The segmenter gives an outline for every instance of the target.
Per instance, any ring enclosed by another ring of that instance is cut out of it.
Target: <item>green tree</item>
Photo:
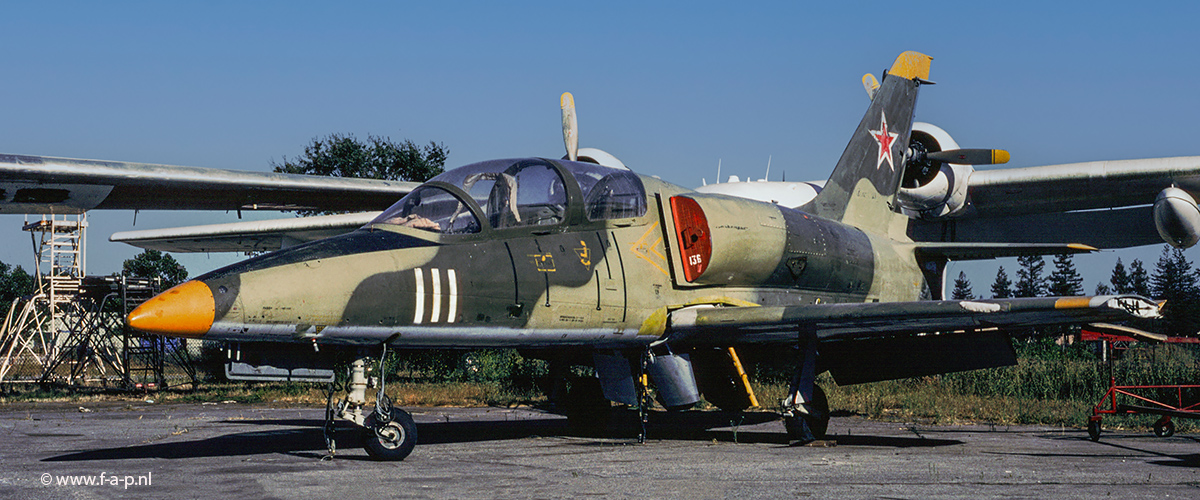
[[[1166,333],[1178,335],[1191,335],[1196,333],[1200,323],[1200,287],[1197,286],[1197,280],[1200,276],[1186,257],[1183,250],[1164,245],[1163,251],[1150,279],[1151,291],[1155,299],[1167,301],[1163,311]]]
[[[423,182],[442,172],[449,151],[444,145],[432,142],[425,146],[419,146],[410,140],[392,142],[390,138],[368,135],[367,141],[361,141],[352,135],[332,134],[323,138],[314,138],[302,155],[290,161],[285,155],[282,165],[271,161],[274,172],[352,178],[363,178]],[[300,216],[331,212],[297,211]]]
[[[954,300],[971,300],[975,299],[971,285],[964,272],[960,271],[958,278],[954,282],[954,286],[951,297]]]
[[[995,280],[991,287],[991,291],[993,298],[1009,298],[1013,296],[1012,287],[1012,283],[1002,265],[1000,266]]]
[[[177,262],[171,255],[156,250],[148,249],[130,259],[125,260],[123,264],[123,274],[130,277],[153,279],[160,279],[163,290],[181,283],[187,279],[188,273],[184,266]]]
[[[1102,282],[1097,284],[1095,291],[1095,295],[1099,296],[1108,295],[1112,295],[1115,291],[1106,284]]]
[[[1119,256],[1110,276],[1110,282],[1112,285],[1112,290],[1118,294],[1128,294],[1133,293],[1131,278],[1122,262]]]
[[[1129,293],[1147,297],[1151,296],[1149,276],[1142,262],[1138,259],[1134,259],[1131,263],[1129,269]]]
[[[25,272],[21,266],[12,266],[0,261],[0,317],[6,314],[13,301],[22,296],[32,295],[36,290],[36,278]]]
[[[1018,297],[1037,297],[1045,295],[1046,291],[1046,279],[1043,275],[1045,265],[1045,261],[1042,256],[1022,256],[1017,258],[1021,267],[1017,272],[1017,280],[1013,292],[1013,296]]]
[[[1074,296],[1083,294],[1083,279],[1079,274],[1073,262],[1073,256],[1069,254],[1056,254],[1053,260],[1055,269],[1049,276],[1047,280],[1047,291],[1050,296]]]

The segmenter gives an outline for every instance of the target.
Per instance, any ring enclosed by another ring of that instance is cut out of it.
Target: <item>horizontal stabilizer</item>
[[[1061,244],[1057,243],[958,243],[926,242],[916,244],[916,251],[920,256],[929,257],[940,257],[955,261],[968,260],[980,260],[1007,257],[1086,253],[1095,252],[1097,248],[1086,245],[1074,243]]]

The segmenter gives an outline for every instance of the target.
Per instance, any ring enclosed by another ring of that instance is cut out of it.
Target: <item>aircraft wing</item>
[[[364,212],[358,213],[258,221],[248,221],[232,223],[120,232],[110,235],[110,241],[125,243],[142,248],[170,252],[248,252],[271,251],[348,232],[363,226],[378,216],[381,212]]]
[[[999,299],[971,301],[937,301],[818,304],[778,307],[687,308],[674,311],[670,316],[671,332],[667,339],[673,345],[708,347],[747,345],[794,345],[810,333],[819,340],[820,365],[829,370],[838,384],[846,385],[1012,365],[1017,362],[1010,340],[1003,330],[1062,324],[1075,324],[1157,318],[1160,310],[1156,303],[1140,296],[1115,296]]]
[[[237,171],[206,168],[17,155],[0,155],[0,213],[79,213],[94,209],[165,210],[255,210],[310,209],[340,211],[383,210],[416,187],[418,183],[274,173]]]
[[[970,176],[967,196],[971,206],[963,214],[929,220],[913,220],[908,235],[916,241],[969,243],[996,242],[1036,244],[1057,244],[1080,243],[1099,248],[1123,248],[1164,243],[1164,237],[1158,231],[1153,205],[1160,192],[1172,186],[1182,189],[1196,199],[1200,199],[1200,156],[1081,163],[1010,169],[976,170]]]
[[[934,301],[816,304],[793,306],[690,308],[674,311],[670,317],[672,343],[703,345],[730,345],[750,343],[795,343],[800,330],[812,331],[820,341],[872,339],[882,337],[1007,328],[1118,321],[1159,317],[1159,307],[1154,301],[1137,296],[1118,296],[1023,298],[958,301]]]
[[[1171,185],[1187,190],[1194,198],[1200,193],[1200,156],[1092,162],[1010,169],[977,170],[970,176],[969,195],[975,213],[981,217],[987,217],[1114,208],[1153,204],[1158,193]]]

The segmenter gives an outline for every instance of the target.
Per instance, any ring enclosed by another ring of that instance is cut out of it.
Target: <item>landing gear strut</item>
[[[336,452],[336,445],[334,419],[339,418],[348,420],[363,427],[365,434],[365,450],[371,458],[378,460],[399,461],[407,457],[413,450],[417,441],[416,425],[410,414],[399,408],[395,408],[385,392],[386,384],[386,373],[384,369],[387,347],[384,342],[379,359],[379,375],[380,381],[373,410],[369,415],[364,415],[363,410],[367,408],[366,395],[367,384],[365,356],[359,356],[351,363],[349,380],[345,387],[339,387],[336,382],[331,383],[328,391],[324,434],[329,453],[326,458],[332,458]],[[347,392],[342,400],[335,402],[335,395],[343,390]]]
[[[827,399],[820,387],[815,384],[817,347],[817,340],[814,334],[802,332],[799,345],[798,366],[790,387],[789,394],[781,403],[781,414],[790,439],[797,444],[804,444],[825,438],[830,417]]]

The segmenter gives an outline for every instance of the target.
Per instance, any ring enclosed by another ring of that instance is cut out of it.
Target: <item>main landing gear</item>
[[[815,384],[816,372],[817,340],[814,334],[802,332],[799,346],[798,367],[791,384],[788,397],[781,402],[781,412],[785,428],[793,444],[802,445],[825,438],[830,418],[828,402],[823,390]]]
[[[366,400],[367,381],[366,372],[366,358],[360,355],[351,363],[349,381],[343,386],[334,381],[328,388],[324,435],[329,453],[325,458],[330,459],[336,454],[335,419],[345,419],[363,427],[365,448],[368,455],[375,460],[398,461],[407,457],[413,450],[417,441],[417,428],[411,415],[399,408],[394,407],[385,393],[386,385],[384,363],[388,346],[383,343],[379,360],[379,385],[374,405],[370,414],[363,414],[368,407]],[[347,394],[339,401],[335,400],[336,395],[344,390]]]

